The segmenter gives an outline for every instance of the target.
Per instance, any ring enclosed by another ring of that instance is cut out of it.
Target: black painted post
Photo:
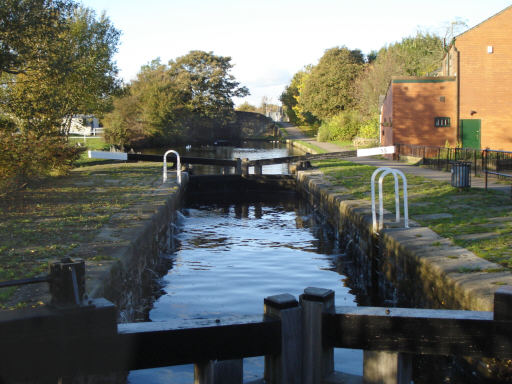
[[[327,313],[335,313],[335,302],[334,291],[327,289],[309,287],[304,290],[304,294],[300,296],[300,302],[303,312],[303,384],[319,384],[330,375],[334,372],[334,349],[323,346],[323,315]]]
[[[264,315],[271,318],[277,318],[281,320],[281,353],[278,355],[273,355],[265,356],[265,373],[264,375],[266,384],[302,384],[302,312],[295,297],[289,294],[281,294],[265,298],[264,303]]]
[[[59,261],[54,261],[49,264],[50,292],[52,297],[51,302],[52,306],[60,307],[79,306],[82,302],[85,291],[85,261],[80,259],[65,258]]]
[[[243,359],[236,359],[234,360],[211,361],[194,365],[194,384],[243,384]]]
[[[487,147],[484,151],[484,156],[485,160],[484,164],[485,164],[484,168],[485,176],[485,189],[487,192],[488,186],[488,151]]]

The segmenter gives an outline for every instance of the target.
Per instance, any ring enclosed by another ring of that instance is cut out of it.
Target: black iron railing
[[[500,179],[508,179],[512,178],[512,152],[487,149],[456,148],[427,146],[404,144],[396,144],[396,154],[399,156],[408,156],[422,159],[422,164],[431,168],[449,171],[451,164],[455,161],[471,162],[473,171],[475,176],[483,175],[484,176],[493,175]]]

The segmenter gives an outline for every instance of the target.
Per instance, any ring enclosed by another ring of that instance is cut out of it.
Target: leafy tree
[[[302,70],[301,70],[294,75],[290,83],[285,89],[281,95],[280,100],[291,123],[296,125],[313,124],[318,120],[308,111],[304,110],[303,105],[301,102],[301,94],[306,80],[310,74],[313,66],[307,66]]]
[[[33,65],[39,60],[48,62],[53,55],[53,51],[59,40],[59,35],[67,28],[66,21],[75,6],[72,0],[3,0],[0,9],[0,75],[7,73],[15,75],[34,69]]]
[[[66,136],[70,125],[63,124],[63,119],[77,113],[100,113],[109,107],[109,95],[118,88],[117,70],[112,59],[120,34],[103,14],[97,21],[94,12],[78,6],[73,0],[4,0],[0,9],[0,134],[0,184],[4,186],[15,186],[25,179],[65,170],[81,151],[68,146]],[[26,153],[33,153],[32,160],[26,157]]]
[[[40,57],[29,55],[23,57],[23,66],[19,68],[19,74],[12,75],[13,70],[3,76],[4,84],[3,93],[1,98],[2,110],[6,113],[17,117],[21,130],[32,130],[41,134],[68,134],[71,115],[83,113],[101,113],[110,107],[109,95],[116,91],[119,85],[116,79],[117,69],[112,60],[118,42],[119,34],[104,15],[97,21],[93,12],[84,8],[74,7],[70,15],[65,14],[57,33],[49,46],[42,45],[47,51]],[[67,117],[66,124],[62,125],[62,120]]]
[[[415,36],[402,39],[402,41],[381,49],[378,53],[376,58],[371,65],[367,66],[357,81],[357,106],[363,115],[370,116],[378,114],[379,100],[379,96],[385,94],[389,86],[392,76],[422,76],[434,73],[440,67],[444,52],[443,42],[439,37],[432,35],[419,33]]]
[[[256,106],[252,105],[246,101],[234,109],[236,109],[236,111],[249,112],[258,112],[258,108]]]
[[[173,82],[181,90],[187,95],[187,107],[196,117],[216,119],[226,122],[231,119],[234,109],[233,97],[244,97],[249,95],[249,90],[245,87],[240,87],[234,76],[229,73],[233,66],[230,57],[215,56],[212,52],[196,51],[192,51],[188,54],[178,58],[174,61],[169,61],[169,74]]]
[[[304,86],[300,94],[300,103],[305,111],[309,112],[319,119],[323,120],[333,116],[346,109],[351,108],[354,104],[354,82],[361,72],[363,68],[364,58],[360,50],[350,50],[345,47],[328,49],[324,54],[317,65],[313,67],[309,76],[305,79]]]
[[[234,118],[234,105],[231,97],[243,97],[249,94],[247,88],[238,86],[239,84],[229,72],[232,67],[229,57],[215,56],[212,52],[194,51],[169,63],[169,65],[161,64],[159,58],[141,68],[136,80],[131,83],[128,93],[122,97],[124,101],[118,100],[114,101],[115,109],[106,119],[106,130],[109,140],[118,144],[129,143],[134,145],[137,140],[150,139],[156,144],[177,143],[193,140],[198,141],[210,140],[222,130],[227,129],[228,123]],[[138,118],[136,129],[130,128],[134,118]]]

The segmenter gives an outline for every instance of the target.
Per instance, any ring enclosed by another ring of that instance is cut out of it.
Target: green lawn
[[[430,228],[443,237],[449,238],[456,244],[466,248],[483,258],[496,263],[508,269],[512,269],[512,200],[509,195],[495,191],[486,192],[481,189],[472,189],[460,192],[449,184],[435,181],[411,175],[407,175],[409,203],[409,216],[421,224]],[[320,168],[333,184],[345,187],[354,198],[370,200],[370,179],[375,168],[368,166],[337,160],[326,160],[313,163]],[[384,187],[387,192],[384,196],[386,209],[394,212],[394,185],[391,177],[384,182]],[[430,218],[426,215],[445,213],[445,218]],[[472,239],[470,234],[480,234]]]
[[[108,151],[110,148],[110,144],[106,143],[103,138],[99,136],[93,137],[88,137],[84,140],[83,136],[74,136],[69,138],[70,145],[74,145],[78,144],[85,147],[88,150],[104,151]],[[81,154],[79,159],[74,163],[75,167],[79,167],[86,166],[94,164],[108,164],[113,162],[111,160],[89,159],[87,151],[86,151]]]

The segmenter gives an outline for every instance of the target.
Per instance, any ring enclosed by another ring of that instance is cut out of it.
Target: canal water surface
[[[170,270],[161,280],[162,293],[149,314],[150,321],[172,321],[181,327],[190,319],[217,319],[247,315],[262,314],[264,297],[287,292],[298,297],[308,285],[335,290],[337,305],[356,305],[356,299],[351,291],[349,279],[344,275],[344,265],[348,262],[343,255],[344,246],[337,243],[331,230],[313,210],[303,202],[297,199],[287,197],[275,202],[253,202],[242,204],[190,204],[182,209],[177,222],[170,224],[176,227],[174,250],[163,256],[169,259]],[[133,384],[164,383],[193,384],[193,365],[177,367],[136,371],[130,373],[128,382]],[[335,358],[337,370],[352,374],[362,375],[362,351],[336,350]],[[263,358],[244,359],[244,381],[254,380],[263,376]],[[243,154],[234,157],[275,157],[288,155],[286,148],[272,148],[266,153],[260,149],[235,149],[232,153]],[[264,169],[264,173],[286,173],[282,168],[268,172]]]

